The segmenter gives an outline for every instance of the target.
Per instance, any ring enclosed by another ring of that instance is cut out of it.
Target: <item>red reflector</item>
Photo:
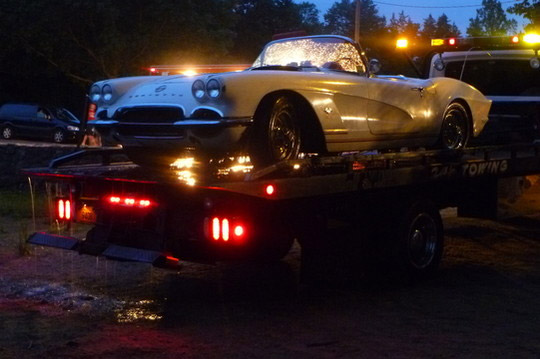
[[[267,195],[273,195],[275,192],[275,188],[274,186],[270,184],[271,185],[267,185],[265,191]]]
[[[454,46],[458,43],[457,42],[456,38],[452,38],[448,39],[448,44],[452,46]]]

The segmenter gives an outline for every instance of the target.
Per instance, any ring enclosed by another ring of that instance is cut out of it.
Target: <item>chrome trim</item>
[[[118,124],[119,122],[120,121],[112,120],[91,120],[93,121],[89,121],[88,124],[93,125],[109,125]]]
[[[182,127],[187,126],[207,126],[211,125],[234,126],[243,126],[251,124],[253,120],[250,116],[245,118],[223,119],[217,119],[213,120],[209,119],[202,120],[192,119],[188,119],[179,121],[172,123],[176,126]]]

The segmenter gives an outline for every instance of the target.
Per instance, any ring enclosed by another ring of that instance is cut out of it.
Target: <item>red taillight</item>
[[[454,46],[458,43],[457,42],[456,38],[452,38],[448,39],[448,43],[450,46]]]
[[[226,218],[213,217],[209,224],[208,218],[205,222],[205,227],[209,226],[209,233],[207,232],[210,238],[211,238],[215,241],[221,240],[225,242],[232,241],[241,242],[245,237],[246,232],[245,225],[241,223],[237,220],[233,220]]]
[[[155,203],[149,199],[143,198],[127,197],[123,197],[112,195],[107,197],[106,201],[110,204],[114,205],[118,205],[126,207],[130,207],[147,208],[151,206],[155,205]]]
[[[518,42],[520,41],[519,36],[514,36],[511,38],[511,42],[514,44],[520,43]]]
[[[266,186],[265,190],[266,194],[270,196],[274,194],[275,192],[275,187],[272,185],[270,184]]]
[[[61,220],[71,220],[71,210],[72,212],[71,206],[71,202],[70,200],[62,199],[58,199],[57,202],[57,218]]]

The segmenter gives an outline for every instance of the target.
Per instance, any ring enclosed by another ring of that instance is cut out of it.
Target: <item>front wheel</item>
[[[54,131],[53,136],[53,142],[58,143],[63,143],[65,140],[65,134],[63,130],[59,129],[58,129]]]
[[[253,135],[250,152],[255,164],[258,165],[270,165],[285,160],[297,158],[300,151],[301,141],[301,134],[298,113],[292,100],[286,96],[278,96],[272,103],[268,104],[256,115]]]
[[[11,127],[7,126],[6,126],[2,128],[2,133],[1,131],[2,137],[3,139],[8,140],[13,138],[13,131]]]
[[[460,103],[452,103],[446,110],[443,119],[440,136],[440,144],[443,149],[462,149],[466,147],[470,136],[470,121],[466,109]]]

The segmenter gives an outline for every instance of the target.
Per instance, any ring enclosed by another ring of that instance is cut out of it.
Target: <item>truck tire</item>
[[[398,242],[397,251],[398,256],[397,259],[398,268],[405,270],[408,275],[413,279],[422,279],[433,275],[437,270],[441,260],[444,246],[443,224],[437,207],[429,201],[425,200],[421,200],[416,202],[404,211],[397,228],[396,238]]]

